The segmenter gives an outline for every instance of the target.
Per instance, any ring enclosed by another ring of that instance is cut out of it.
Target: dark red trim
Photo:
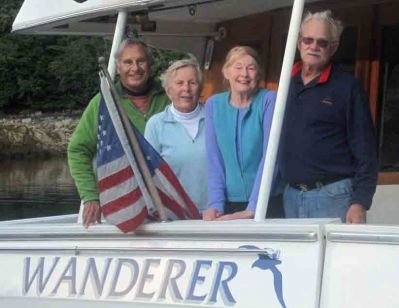
[[[328,80],[330,76],[332,67],[332,64],[329,64],[323,71],[320,76],[318,82],[319,83],[326,83]],[[297,61],[293,66],[291,73],[291,77],[293,77],[297,75],[301,70],[303,65],[302,62],[303,61]]]
[[[291,77],[293,77],[299,73],[300,70],[301,72],[302,67],[302,63],[303,62],[300,61],[296,62],[293,66],[291,73]]]
[[[331,72],[332,64],[329,64],[323,71],[319,78],[318,83],[326,83],[328,80],[330,76]]]

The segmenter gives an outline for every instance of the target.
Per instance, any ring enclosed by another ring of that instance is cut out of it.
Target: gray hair
[[[142,41],[136,39],[126,38],[120,44],[114,55],[115,62],[116,61],[118,61],[122,52],[126,47],[133,46],[138,46],[142,47],[145,53],[147,60],[151,65],[152,61],[152,55],[149,47]]]
[[[340,37],[344,28],[341,21],[332,17],[332,13],[329,9],[325,11],[318,12],[314,13],[308,12],[307,13],[303,19],[301,26],[300,34],[302,35],[302,33],[303,27],[305,23],[312,19],[315,19],[320,20],[325,22],[329,25],[330,31],[330,33],[332,37],[332,41],[339,43]]]
[[[170,83],[172,78],[176,73],[177,70],[181,68],[190,66],[194,68],[196,72],[196,75],[197,81],[200,86],[201,89],[202,87],[203,77],[202,72],[197,61],[192,58],[188,58],[190,59],[184,59],[173,62],[161,76],[160,78],[162,81],[162,85],[166,91]]]

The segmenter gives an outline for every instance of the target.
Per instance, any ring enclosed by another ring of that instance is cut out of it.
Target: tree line
[[[67,110],[83,108],[99,89],[98,66],[98,59],[101,55],[108,59],[112,41],[99,37],[39,36],[17,35],[10,33],[13,21],[24,0],[0,0],[0,85],[0,110],[6,113],[18,112],[23,109],[47,111]],[[153,50],[154,62],[152,74],[157,77],[168,65],[171,60],[184,57],[183,53],[176,51],[169,51]]]

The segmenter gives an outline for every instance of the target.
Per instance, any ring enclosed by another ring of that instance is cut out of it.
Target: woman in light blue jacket
[[[175,62],[168,68],[163,77],[163,86],[172,103],[164,111],[151,117],[146,126],[145,131],[145,137],[158,152],[163,157],[173,170],[184,188],[201,213],[206,209],[207,201],[207,184],[204,123],[205,111],[203,106],[198,101],[202,86],[202,73],[196,61],[192,59],[183,59]]]

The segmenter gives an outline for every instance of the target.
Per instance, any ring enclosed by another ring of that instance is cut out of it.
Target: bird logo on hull
[[[254,261],[251,267],[256,268],[263,270],[269,270],[272,272],[274,280],[274,289],[278,300],[282,308],[286,308],[286,305],[284,301],[283,295],[282,274],[276,266],[282,263],[279,256],[279,252],[272,249],[262,249],[256,246],[252,245],[243,245],[238,248],[244,249],[259,250],[258,259]]]

